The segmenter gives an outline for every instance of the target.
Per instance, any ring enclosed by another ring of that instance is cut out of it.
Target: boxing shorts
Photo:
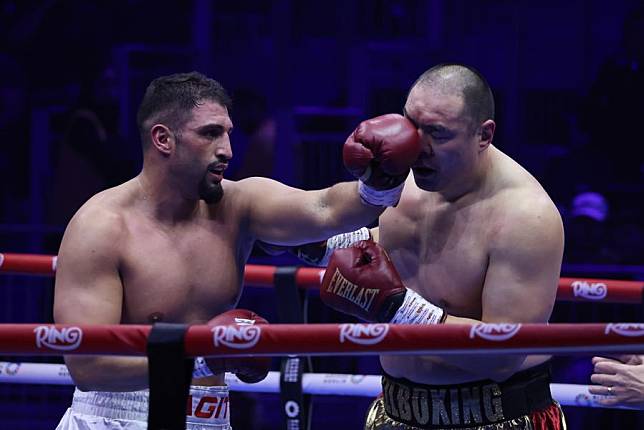
[[[76,389],[74,393],[71,407],[67,410],[56,430],[147,430],[149,394],[148,390],[129,392],[97,392],[93,391],[85,392]],[[191,386],[186,413],[186,430],[231,430],[230,421],[228,386]]]
[[[484,380],[453,385],[428,385],[415,383],[402,378],[394,378],[385,374],[382,378],[383,394],[372,403],[367,416],[365,430],[410,430],[420,429],[503,430],[510,429],[533,430],[566,430],[566,425],[562,410],[557,402],[551,398],[549,364],[545,363],[517,373],[504,382]]]

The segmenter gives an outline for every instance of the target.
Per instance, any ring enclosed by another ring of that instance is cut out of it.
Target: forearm
[[[65,361],[76,386],[83,391],[134,391],[148,388],[149,384],[148,375],[148,362],[146,357],[82,356],[66,356]]]
[[[335,185],[322,191],[320,198],[320,206],[324,209],[320,212],[321,220],[325,225],[325,229],[329,237],[336,234],[354,230],[367,225],[376,220],[379,215],[384,211],[385,207],[381,206],[376,206],[363,202],[358,193],[358,187],[357,182],[344,182]]]

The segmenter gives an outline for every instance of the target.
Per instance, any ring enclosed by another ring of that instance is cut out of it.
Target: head
[[[224,88],[216,81],[196,72],[169,75],[155,79],[147,88],[137,115],[137,121],[146,162],[157,162],[162,163],[173,183],[182,188],[181,192],[188,197],[198,197],[209,203],[214,203],[220,200],[223,195],[223,189],[221,185],[223,174],[232,155],[229,136],[232,130],[232,124],[229,114],[231,100]]]
[[[410,89],[404,109],[404,114],[419,130],[423,150],[413,169],[415,181],[419,187],[428,191],[443,191],[465,187],[481,175],[483,154],[491,144],[495,130],[494,113],[494,99],[488,83],[477,71],[469,67],[457,64],[442,64],[429,69],[420,76]]]

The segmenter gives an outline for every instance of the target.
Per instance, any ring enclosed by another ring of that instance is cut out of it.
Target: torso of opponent
[[[252,247],[254,239],[245,227],[247,220],[244,207],[243,184],[224,180],[225,194],[221,201],[211,206],[200,200],[197,211],[186,220],[171,224],[159,222],[147,212],[145,201],[146,197],[136,178],[121,185],[97,194],[84,205],[69,224],[91,223],[104,232],[112,253],[108,258],[113,261],[118,277],[117,282],[109,283],[91,294],[104,294],[107,301],[122,301],[118,314],[85,315],[81,306],[75,312],[79,322],[87,322],[89,316],[94,323],[151,324],[158,321],[178,323],[205,324],[216,315],[235,307],[241,293],[244,267]],[[192,381],[197,385],[224,385],[224,374]],[[61,251],[60,266],[75,263],[65,258],[66,248],[64,242]],[[70,244],[79,238],[69,237]],[[74,323],[68,316],[65,323]],[[64,267],[59,266],[59,271],[64,273]]]
[[[560,220],[556,207],[537,181],[517,163],[491,145],[491,180],[482,185],[478,191],[455,201],[445,201],[439,193],[422,190],[417,185],[413,174],[409,175],[398,207],[387,209],[379,219],[378,241],[387,250],[406,286],[446,311],[449,315],[487,322],[546,322],[550,314],[559,274],[560,257],[546,258],[544,275],[526,275],[505,266],[504,254],[516,248],[532,246],[531,240],[539,237],[539,219],[530,220],[532,215]],[[385,355],[380,357],[383,369],[392,376],[426,384],[454,384],[481,379],[481,374],[450,364],[450,356],[437,357],[402,355]],[[526,300],[538,300],[539,296],[552,303],[533,313],[524,307],[526,301],[515,304],[500,297],[506,291],[523,290],[525,295],[538,291],[535,297]],[[547,360],[548,356],[528,356],[517,371],[537,365]],[[515,262],[520,266],[532,262]]]

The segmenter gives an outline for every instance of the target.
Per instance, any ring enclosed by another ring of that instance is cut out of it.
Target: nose
[[[216,148],[215,153],[216,157],[221,161],[227,161],[231,160],[233,156],[231,143],[229,135],[225,134],[223,138],[220,141]]]
[[[431,137],[427,135],[421,131],[420,133],[421,151],[421,156],[428,157],[434,156],[434,152],[431,140]]]

